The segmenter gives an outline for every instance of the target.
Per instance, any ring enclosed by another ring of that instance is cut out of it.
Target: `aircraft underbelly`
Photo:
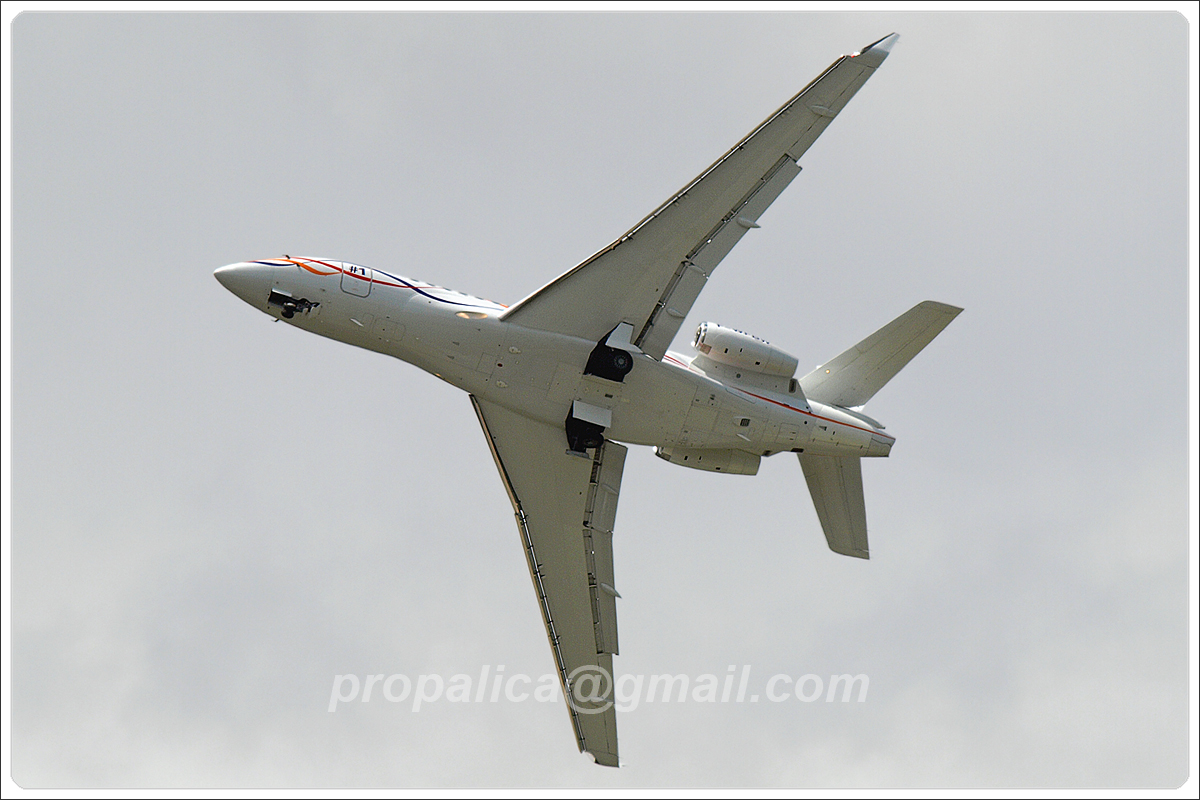
[[[871,446],[872,434],[832,419],[804,415],[782,404],[765,402],[685,368],[644,357],[636,358],[633,370],[621,382],[583,374],[592,343],[564,336],[495,322],[462,320],[418,299],[402,304],[406,322],[400,322],[402,310],[383,303],[353,297],[339,300],[337,312],[304,326],[318,332],[407,361],[469,392],[537,420],[556,425],[563,424],[576,401],[611,414],[611,425],[603,432],[606,438],[631,444],[743,450],[756,453],[802,449],[813,454],[844,455],[861,454]],[[347,317],[345,325],[326,331],[336,318]]]
[[[676,375],[660,363],[649,359],[636,359],[633,369],[622,383],[618,402],[613,405],[613,424],[605,436],[624,442],[653,445],[676,441],[684,424],[696,388],[683,376]]]

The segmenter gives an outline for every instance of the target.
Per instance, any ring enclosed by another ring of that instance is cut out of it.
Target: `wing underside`
[[[564,429],[524,417],[499,405],[471,396],[473,404],[515,511],[518,529],[579,748],[591,754],[599,765],[618,766],[616,714],[611,701],[613,657],[618,651],[612,548],[612,536],[626,447],[607,441],[590,456],[569,453]]]
[[[800,171],[798,160],[886,57],[897,36],[893,33],[854,55],[841,58],[688,185],[613,243],[508,310],[502,318],[521,325],[597,341],[623,322],[633,326],[632,344],[655,358],[661,358],[715,267],[749,229],[758,227],[757,219]]]

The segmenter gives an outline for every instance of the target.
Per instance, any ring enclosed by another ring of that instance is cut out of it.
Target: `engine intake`
[[[705,321],[697,329],[693,343],[694,348],[713,361],[749,371],[788,378],[794,375],[798,365],[797,358],[752,335]]]

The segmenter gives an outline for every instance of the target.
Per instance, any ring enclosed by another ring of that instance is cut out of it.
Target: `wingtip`
[[[860,59],[873,67],[878,67],[887,58],[899,37],[899,33],[892,33],[866,46],[852,57]]]
[[[938,310],[952,317],[953,318],[962,312],[963,308],[933,300],[928,300],[918,304],[918,307],[931,310]]]
[[[865,47],[863,52],[870,50],[877,50],[885,53],[889,53],[899,38],[899,34],[894,32]]]

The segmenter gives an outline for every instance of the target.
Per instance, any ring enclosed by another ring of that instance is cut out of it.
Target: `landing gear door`
[[[370,294],[373,277],[371,268],[350,264],[345,264],[342,271],[341,280],[341,287],[344,292],[361,297],[366,297]]]

